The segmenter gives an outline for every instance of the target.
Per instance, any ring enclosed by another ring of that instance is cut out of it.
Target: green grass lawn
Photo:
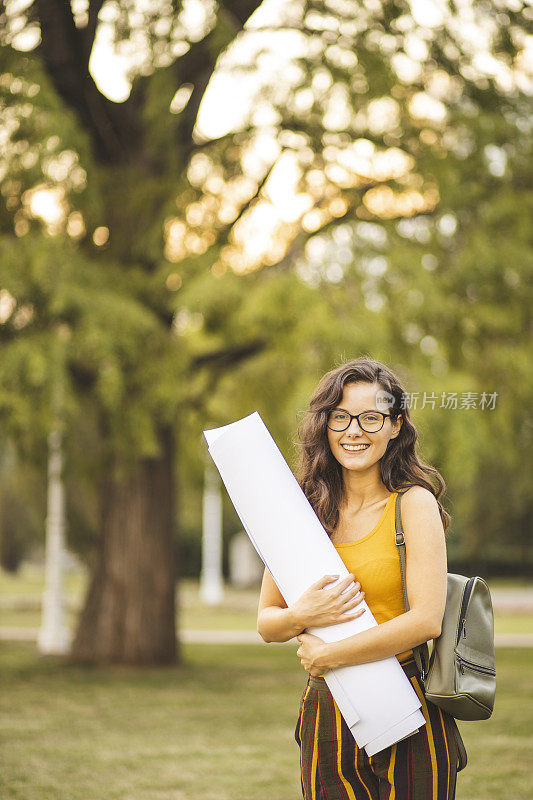
[[[0,648],[1,700],[0,796],[5,800],[294,800],[300,799],[298,749],[293,737],[299,701],[306,679],[293,647],[191,645],[184,648],[184,666],[155,668],[97,668],[74,666],[56,659],[39,657],[33,644],[2,644]],[[530,750],[533,719],[532,698],[533,650],[499,650],[497,655],[498,695],[492,720],[459,724],[469,755],[469,765],[458,777],[457,800],[527,800],[531,797]]]

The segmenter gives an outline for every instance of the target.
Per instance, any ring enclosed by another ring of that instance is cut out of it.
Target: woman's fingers
[[[333,582],[339,578],[339,575],[325,575],[314,583],[311,588],[318,589],[322,589],[328,584]]]
[[[349,573],[346,577],[341,580],[337,585],[330,590],[333,593],[338,596],[345,592],[348,588],[354,581],[355,577],[353,574]]]
[[[367,610],[363,608],[357,611],[352,614],[347,613],[347,612],[342,614],[342,617],[343,621],[346,621],[360,617]]]
[[[360,593],[361,589],[361,585],[358,581],[349,587],[345,592],[341,593],[341,599],[346,600],[351,600]]]
[[[355,577],[352,573],[348,573],[348,574],[339,584],[339,585],[335,588],[340,589],[341,592],[349,586],[355,581]]]
[[[361,584],[357,581],[353,575],[349,575],[330,591],[334,592],[339,597],[345,598],[354,597],[361,588]]]
[[[354,607],[363,601],[365,596],[365,592],[361,591],[354,597],[348,599],[344,605],[344,610],[350,609]]]
[[[350,617],[346,612],[350,611],[362,602],[364,598],[360,582],[355,580],[355,576],[350,572],[333,587],[323,590],[327,585],[338,580],[339,575],[327,574],[323,576],[310,587],[303,602],[304,606],[310,604],[308,624],[313,624],[319,626],[334,624],[340,621],[356,618],[360,613]]]
[[[356,594],[361,587],[360,583],[355,581],[355,576],[351,573],[349,573],[334,587],[329,590],[332,595],[339,596],[342,594]],[[325,575],[313,584],[310,588],[315,589],[322,589],[329,584],[335,582],[339,577],[339,575],[328,574],[330,575]]]

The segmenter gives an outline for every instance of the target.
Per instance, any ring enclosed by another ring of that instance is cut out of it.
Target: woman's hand
[[[328,584],[334,582],[340,576],[326,575],[311,585],[291,607],[293,613],[298,619],[302,629],[310,627],[321,627],[354,619],[364,614],[364,608],[348,614],[365,598],[359,582],[350,587],[356,577],[352,574],[348,574],[344,579],[331,589],[323,588]]]
[[[327,646],[322,639],[312,634],[302,633],[297,638],[301,644],[297,652],[303,667],[311,676],[320,676],[328,669],[327,664]]]

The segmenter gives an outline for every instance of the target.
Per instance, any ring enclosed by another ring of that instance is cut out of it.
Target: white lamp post
[[[207,460],[205,470],[205,478],[203,500],[202,565],[200,583],[200,596],[202,601],[209,605],[217,605],[222,601],[223,593],[222,560],[222,501],[220,481],[218,473],[213,464]]]
[[[43,595],[41,625],[38,636],[38,648],[41,653],[52,654],[65,654],[70,648],[70,634],[65,624],[65,617],[63,583],[63,573],[65,552],[64,539],[65,522],[64,501],[64,489],[62,481],[62,436],[60,430],[56,429],[49,436],[48,480],[45,557],[45,587]]]

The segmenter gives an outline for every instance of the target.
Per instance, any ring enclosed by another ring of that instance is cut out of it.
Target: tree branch
[[[75,26],[70,3],[53,0],[36,0],[36,7],[41,30],[41,42],[37,50],[43,61],[54,87],[63,101],[76,115],[91,137],[97,159],[104,162],[112,161],[121,162],[137,143],[138,133],[132,119],[129,103],[116,104],[109,100],[99,91],[88,70],[88,59],[91,53],[87,51],[89,38]],[[91,26],[96,26],[97,8],[101,0],[97,0],[92,6]]]
[[[231,231],[237,223],[249,209],[251,205],[259,196],[278,161],[277,159],[267,171],[259,183],[255,192],[243,205],[239,211],[237,216],[232,223],[222,230],[226,237],[226,241]]]
[[[237,28],[242,29],[248,20],[261,4],[262,0],[231,0],[225,0],[222,2],[219,0],[218,4],[219,8],[223,9],[228,18],[232,20]]]
[[[255,355],[265,349],[267,345],[267,340],[259,338],[241,345],[230,346],[219,350],[209,352],[195,357],[190,364],[189,371],[195,370],[202,367],[208,367],[212,369],[220,369],[234,366],[242,361]]]
[[[190,363],[189,369],[191,373],[199,367],[214,367],[203,371],[203,379],[201,388],[191,393],[181,404],[181,409],[192,409],[196,411],[205,407],[205,398],[215,391],[218,380],[222,377],[224,368],[233,367],[263,351],[268,345],[267,341],[255,340],[239,347],[230,347],[199,356]]]
[[[178,86],[184,83],[190,83],[194,86],[189,102],[180,116],[180,125],[179,142],[188,155],[194,146],[192,135],[196,122],[199,108],[219,57],[224,50],[231,44],[250,16],[261,4],[262,0],[239,0],[231,3],[231,11],[224,3],[219,3],[219,12],[215,26],[202,40],[192,43],[188,51],[174,62],[172,66]]]
[[[371,188],[377,185],[381,185],[380,182],[369,179],[367,182],[352,192],[347,192],[341,193],[341,197],[348,200],[348,205],[346,210],[340,217],[332,217],[325,222],[311,234],[302,231],[296,235],[290,244],[288,249],[284,256],[276,263],[262,268],[264,272],[274,270],[278,271],[292,267],[293,259],[302,251],[311,235],[314,236],[320,233],[324,233],[333,228],[344,221],[353,217],[354,207],[361,199],[362,194]]]
[[[87,26],[83,32],[86,52],[86,64],[88,65],[94,42],[99,13],[103,5],[105,0],[89,0],[88,18],[88,22]]]

